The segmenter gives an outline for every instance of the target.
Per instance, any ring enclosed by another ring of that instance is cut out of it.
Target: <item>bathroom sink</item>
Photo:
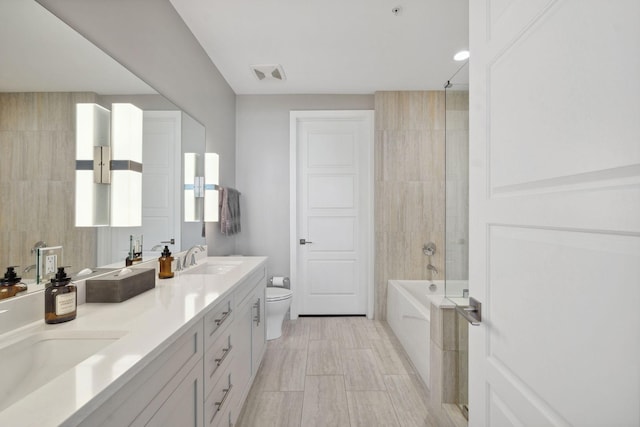
[[[197,274],[218,275],[222,275],[227,273],[235,268],[242,263],[242,261],[222,260],[210,260],[205,263],[200,264],[189,269],[184,271],[185,274]]]
[[[0,412],[14,403],[73,367],[113,342],[124,336],[126,332],[118,331],[56,331],[52,330],[32,333],[6,344],[0,342],[0,358],[3,364],[0,385]]]

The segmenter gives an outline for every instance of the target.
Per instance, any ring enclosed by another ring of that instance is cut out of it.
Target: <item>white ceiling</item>
[[[468,0],[170,0],[217,67],[237,94],[367,94],[383,90],[442,90],[445,83],[462,65],[451,58],[457,51],[468,48]],[[252,64],[281,64],[287,77],[285,81],[259,81],[249,69]],[[396,16],[391,10],[399,6],[400,11]]]
[[[156,92],[149,86],[33,0],[0,0],[0,92],[75,91],[89,91],[104,95],[111,94],[152,94]]]

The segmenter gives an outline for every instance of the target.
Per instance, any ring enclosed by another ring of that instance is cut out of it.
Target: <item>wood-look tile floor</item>
[[[283,337],[268,342],[266,352],[237,423],[237,427],[312,427],[316,426],[347,427],[395,427],[451,427],[442,409],[432,407],[428,392],[387,323],[359,317],[307,317],[283,322]]]

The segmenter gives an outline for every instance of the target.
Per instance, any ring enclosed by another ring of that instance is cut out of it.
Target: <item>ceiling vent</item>
[[[250,66],[252,73],[258,80],[263,81],[271,80],[282,81],[286,79],[282,66],[278,64],[263,64],[261,65],[252,65]]]

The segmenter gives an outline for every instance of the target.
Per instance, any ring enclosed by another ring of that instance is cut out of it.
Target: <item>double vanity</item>
[[[47,326],[42,318],[0,335],[0,355],[3,365],[0,386],[0,426],[83,426],[166,425],[227,427],[235,424],[265,351],[265,290],[267,277],[265,257],[203,257],[195,267],[176,273],[174,278],[156,281],[156,287],[121,303],[95,303],[79,304],[75,321]],[[42,292],[16,298],[12,305],[0,306],[0,325],[25,314],[11,312],[19,309],[27,312],[37,306],[41,317],[43,308]],[[79,302],[83,302],[83,283],[78,281]],[[140,267],[155,267],[151,263]]]

